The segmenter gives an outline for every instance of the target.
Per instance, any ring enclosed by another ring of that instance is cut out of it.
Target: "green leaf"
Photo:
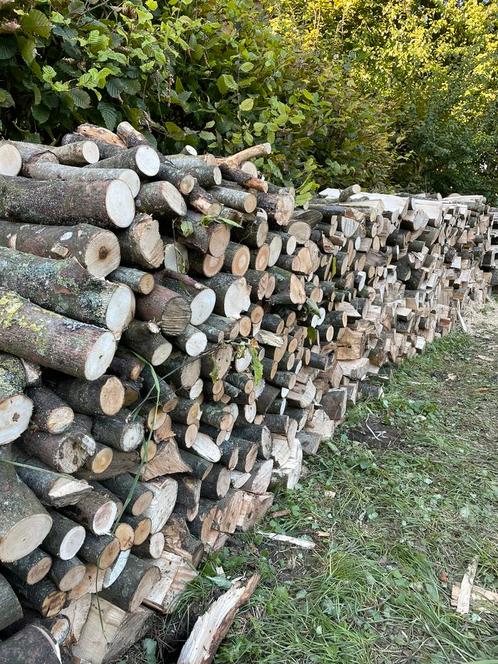
[[[80,88],[71,88],[68,93],[72,101],[77,108],[88,109],[91,105],[91,97],[87,91]]]
[[[120,115],[118,111],[114,106],[107,102],[101,101],[98,105],[98,110],[99,110],[105,125],[107,129],[112,130],[116,127],[120,119]]]
[[[185,219],[181,221],[180,227],[182,234],[186,237],[192,235],[194,231],[192,222],[189,220]]]
[[[241,111],[250,111],[253,109],[254,103],[254,99],[252,98],[246,98],[246,99],[242,101],[239,107]]]
[[[50,116],[50,110],[46,106],[42,105],[36,105],[31,107],[31,112],[35,120],[41,124],[45,124]]]
[[[251,62],[244,62],[240,67],[240,71],[246,73],[250,71],[254,68],[254,64]]]
[[[232,582],[228,580],[225,576],[219,575],[215,576],[211,576],[205,577],[208,579],[213,582],[213,584],[220,588],[224,590],[227,590],[231,588],[232,584]]]
[[[28,14],[22,17],[21,22],[21,27],[25,33],[38,35],[45,38],[49,38],[51,31],[51,22],[47,16],[37,9],[32,9]]]
[[[146,0],[146,5],[151,11],[155,11],[158,7],[158,2],[157,4],[156,0]]]
[[[23,59],[27,64],[31,64],[34,60],[36,55],[36,45],[34,40],[25,38],[20,36],[18,38],[19,48],[21,55]]]
[[[6,108],[14,106],[15,104],[14,100],[11,94],[6,90],[2,88],[0,88],[0,107],[2,108]]]
[[[223,74],[219,76],[216,82],[218,89],[222,95],[226,94],[231,90],[237,90],[237,84],[232,76],[227,74]]]
[[[263,378],[263,366],[261,361],[259,357],[258,349],[252,346],[249,346],[249,350],[251,357],[251,365],[255,383],[257,386]]]

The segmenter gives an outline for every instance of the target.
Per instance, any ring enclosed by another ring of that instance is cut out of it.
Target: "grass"
[[[477,585],[498,591],[498,337],[495,329],[473,337],[458,332],[436,342],[426,353],[409,361],[394,372],[381,401],[362,403],[349,411],[347,421],[313,459],[307,459],[307,473],[293,493],[278,493],[273,507],[261,529],[311,539],[318,544],[312,552],[268,542],[256,533],[234,536],[225,550],[212,556],[189,589],[184,611],[190,601],[206,605],[230,579],[258,570],[263,578],[250,603],[243,609],[214,660],[216,664],[402,664],[410,663],[453,664],[461,663],[498,664],[498,608],[492,613],[472,612],[463,618],[450,607],[451,584],[461,579],[471,559],[478,557]],[[166,622],[156,635],[158,643],[164,643],[172,625]],[[164,648],[157,661],[175,662],[175,657]],[[184,622],[185,614],[180,611],[179,621]],[[132,661],[156,661],[139,658]]]
[[[355,406],[333,440],[321,448],[319,455],[308,463],[308,473],[294,492],[279,494],[272,512],[289,511],[284,517],[267,517],[263,529],[313,539],[319,546],[310,554],[291,547],[273,546],[255,534],[233,537],[229,549],[209,560],[206,574],[210,575],[215,564],[231,578],[255,569],[262,573],[262,581],[249,606],[242,613],[214,661],[218,664],[304,664],[347,663],[362,664],[422,662],[443,663],[498,661],[498,612],[457,615],[448,602],[452,582],[460,580],[469,562],[477,555],[479,562],[476,584],[498,590],[498,347],[491,348],[490,340],[456,333],[435,343],[428,352],[406,363],[394,373],[382,401]],[[209,587],[204,577],[196,587],[204,593]]]

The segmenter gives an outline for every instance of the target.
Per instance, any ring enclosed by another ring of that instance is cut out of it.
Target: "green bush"
[[[163,5],[153,0],[123,2],[118,7],[108,2],[64,2],[36,0],[14,11],[21,29],[3,38],[0,53],[0,84],[4,110],[2,130],[6,135],[31,140],[55,140],[81,122],[102,123],[112,130],[124,118],[154,135],[163,150],[172,151],[187,143],[219,153],[229,153],[262,140],[275,145],[274,155],[265,167],[274,180],[283,183],[296,180],[304,198],[316,188],[316,181],[348,183],[358,180],[377,186],[389,181],[391,162],[388,122],[358,89],[340,59],[323,68],[321,54],[300,48],[270,27],[267,13],[252,0],[222,2],[175,0]]]

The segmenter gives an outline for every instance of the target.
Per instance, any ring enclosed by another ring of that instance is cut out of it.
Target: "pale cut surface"
[[[17,439],[27,428],[32,414],[33,406],[31,399],[23,394],[19,394],[4,400],[0,404],[0,445],[7,444]]]
[[[126,228],[131,225],[135,215],[135,204],[133,195],[128,185],[124,182],[120,180],[115,180],[110,182],[106,192],[106,210],[109,218],[118,228]]]
[[[111,332],[104,332],[95,343],[89,352],[85,364],[84,374],[86,379],[91,381],[96,379],[103,375],[111,363],[116,350],[116,340]]]
[[[7,533],[0,542],[0,560],[4,562],[13,562],[27,555],[40,545],[47,535],[51,528],[52,524],[52,518],[47,514],[36,514],[31,516],[26,517],[15,524]]]

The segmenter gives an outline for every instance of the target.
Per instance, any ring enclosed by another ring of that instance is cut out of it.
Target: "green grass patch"
[[[254,534],[235,536],[227,550],[210,558],[205,576],[212,576],[216,564],[231,578],[256,569],[262,574],[262,583],[214,660],[219,664],[307,664],[344,663],[367,664],[419,662],[442,663],[498,661],[498,614],[472,613],[465,617],[457,615],[449,603],[451,584],[460,580],[473,556],[480,559],[476,583],[492,590],[498,590],[498,352],[494,341],[456,333],[435,343],[426,353],[407,362],[392,375],[382,401],[362,403],[350,411],[347,422],[336,433],[333,440],[321,446],[317,457],[307,461],[308,473],[293,493],[280,493],[271,512],[288,510],[288,515],[275,518],[270,514],[261,528],[300,537],[311,537],[318,545],[312,553],[271,543]],[[205,579],[196,586],[201,594],[210,591]]]

